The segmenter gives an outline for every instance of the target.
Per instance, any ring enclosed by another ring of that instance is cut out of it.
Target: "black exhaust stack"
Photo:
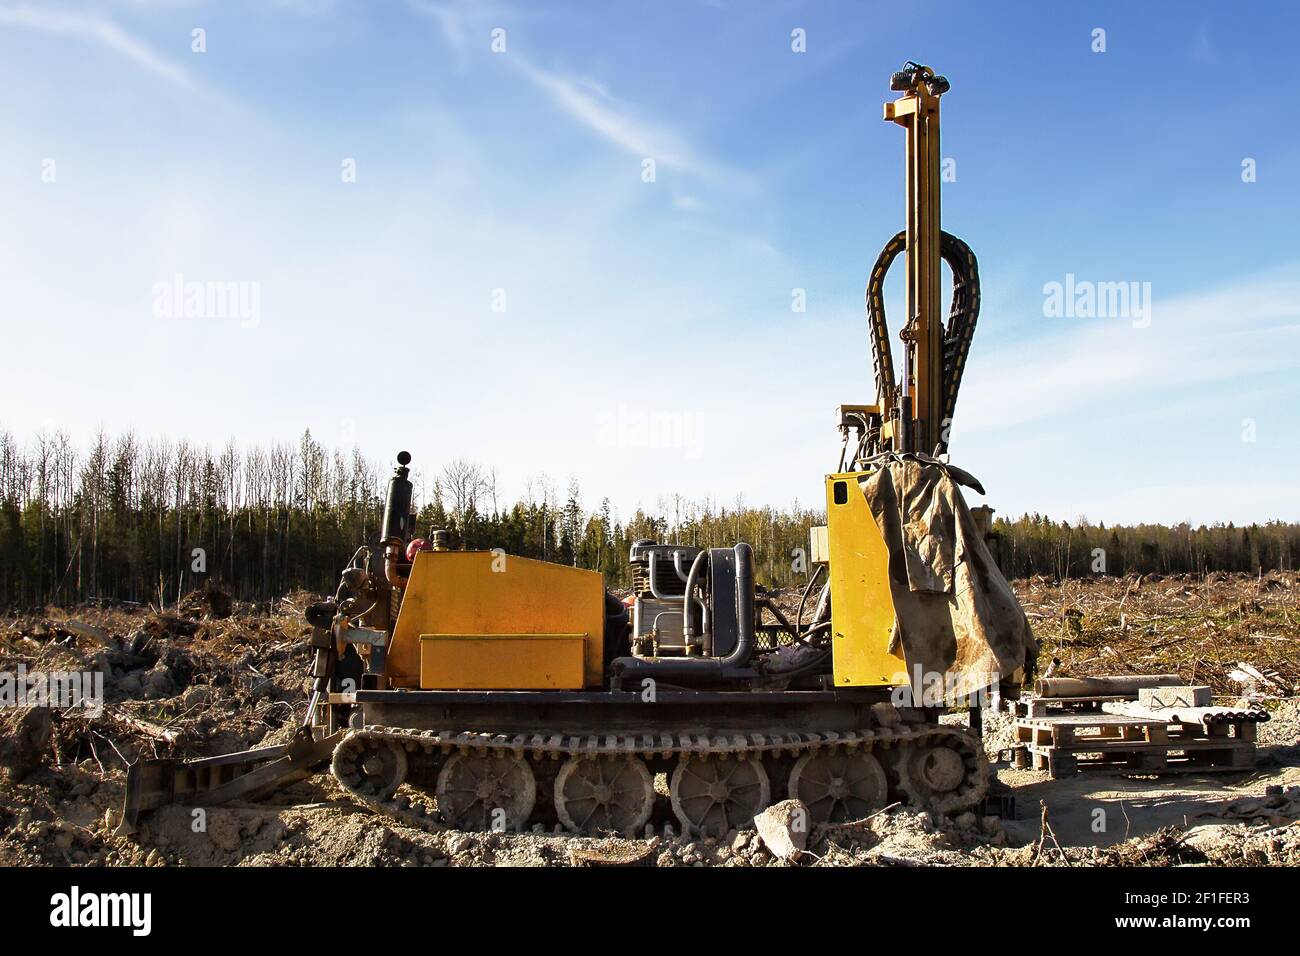
[[[406,451],[400,451],[397,456],[398,465],[389,483],[382,525],[381,544],[394,539],[406,540],[413,494],[413,486],[409,478],[411,455]]]

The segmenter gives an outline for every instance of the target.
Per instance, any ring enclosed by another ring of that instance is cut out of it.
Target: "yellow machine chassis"
[[[417,554],[406,586],[388,654],[387,671],[389,687],[420,689],[579,689],[603,685],[604,586],[601,573],[494,552],[426,551]]]

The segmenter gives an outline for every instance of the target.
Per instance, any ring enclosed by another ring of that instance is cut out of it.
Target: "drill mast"
[[[930,453],[942,437],[943,351],[943,326],[939,311],[941,291],[940,238],[940,96],[949,88],[946,80],[935,76],[930,68],[911,64],[894,75],[890,88],[905,94],[897,100],[884,104],[884,119],[902,125],[906,132],[906,173],[907,217],[906,221],[907,323],[901,334],[906,350],[902,389],[903,406],[893,417],[906,422],[894,450]],[[877,396],[885,409],[884,396]]]
[[[839,425],[846,445],[840,468],[857,469],[863,460],[884,452],[932,454],[945,451],[961,375],[979,309],[979,285],[976,259],[964,242],[942,231],[940,211],[941,156],[939,99],[950,87],[946,77],[936,76],[931,68],[910,62],[891,78],[891,89],[903,93],[899,99],[884,104],[884,119],[902,126],[906,133],[906,228],[886,244],[871,273],[867,294],[877,390],[876,405],[843,405],[838,410]],[[888,268],[900,253],[906,253],[907,320],[900,334],[905,352],[900,382],[896,382],[889,333],[885,320],[883,285]],[[953,303],[946,327],[941,316],[941,261],[947,261],[953,271]],[[850,447],[850,431],[855,432],[856,442]]]

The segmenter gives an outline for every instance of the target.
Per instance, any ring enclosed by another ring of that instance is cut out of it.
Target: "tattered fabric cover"
[[[979,488],[978,482],[961,470],[924,455],[886,455],[874,461],[878,468],[859,482],[887,547],[890,584],[896,614],[893,650],[901,643],[914,696],[930,704],[941,685],[943,703],[958,703],[1022,669],[1038,648],[1018,599],[994,562],[956,482]]]

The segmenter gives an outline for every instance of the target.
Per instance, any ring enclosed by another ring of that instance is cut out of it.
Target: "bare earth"
[[[195,833],[191,809],[173,808],[151,815],[134,838],[113,837],[127,762],[142,754],[205,756],[282,740],[303,714],[308,656],[299,609],[305,594],[270,609],[236,605],[230,618],[196,594],[165,614],[134,607],[54,609],[11,617],[0,624],[0,671],[99,670],[107,674],[105,711],[99,718],[56,711],[51,742],[25,774],[0,773],[0,865],[606,865],[613,863],[668,866],[1300,864],[1300,587],[1293,573],[1272,576],[1016,582],[1043,648],[1042,664],[1057,656],[1060,674],[1167,672],[1214,687],[1217,702],[1236,700],[1246,689],[1230,675],[1245,661],[1265,677],[1254,689],[1273,715],[1259,730],[1260,766],[1247,772],[1141,778],[1095,772],[1053,782],[1045,774],[997,765],[994,773],[1016,798],[1017,819],[961,817],[953,821],[895,809],[860,824],[813,833],[806,853],[794,863],[773,858],[751,830],[715,842],[664,835],[634,840],[577,838],[548,833],[476,834],[413,831],[357,806],[324,775],[262,800],[208,809],[205,831]],[[986,717],[986,745],[992,755],[1011,742],[1011,717],[992,713]],[[20,711],[0,710],[0,761],[12,755]],[[100,627],[111,636],[107,643],[69,629],[69,620]]]

